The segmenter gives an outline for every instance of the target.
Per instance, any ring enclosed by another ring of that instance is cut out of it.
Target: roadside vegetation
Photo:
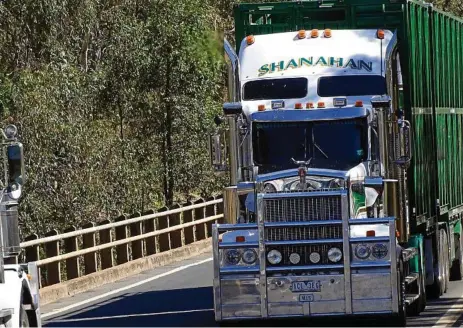
[[[226,68],[223,52],[223,36],[232,39],[232,7],[236,0],[3,0],[0,4],[0,118],[5,124],[10,116],[20,129],[20,138],[25,146],[27,181],[20,211],[24,235],[77,225],[85,221],[113,218],[121,214],[150,209],[197,197],[206,197],[220,192],[227,180],[226,176],[218,177],[210,170],[207,149],[207,135],[214,127],[213,119],[226,99]],[[463,15],[463,6],[459,0],[440,1],[436,4],[459,15]]]

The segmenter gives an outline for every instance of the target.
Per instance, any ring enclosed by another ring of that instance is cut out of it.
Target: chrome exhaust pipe
[[[229,98],[231,102],[241,102],[241,94],[240,71],[239,58],[230,43],[225,39],[224,44],[225,53],[229,60],[229,78],[228,82],[229,94]],[[230,172],[230,186],[236,186],[238,181],[238,176],[240,168],[239,165],[240,160],[239,159],[240,156],[238,146],[238,142],[237,123],[235,117],[228,117],[229,133],[229,150]]]

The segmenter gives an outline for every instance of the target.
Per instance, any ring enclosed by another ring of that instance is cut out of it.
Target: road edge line
[[[144,271],[171,264],[199,255],[206,252],[211,249],[211,238],[193,243],[183,247],[145,257],[90,274],[85,276],[67,281],[54,285],[45,287],[40,289],[40,306],[52,303],[58,300],[82,293],[95,288],[106,284],[113,283],[119,280],[133,276]]]

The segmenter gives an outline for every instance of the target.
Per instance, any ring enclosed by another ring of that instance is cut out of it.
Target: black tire
[[[455,242],[456,248],[455,252],[456,254],[456,258],[453,262],[450,271],[450,280],[455,281],[459,281],[463,279],[463,238],[461,238],[461,235],[455,234],[454,235]]]
[[[407,312],[405,300],[405,292],[406,294],[405,285],[405,280],[404,265],[402,260],[400,258],[398,268],[398,279],[399,285],[398,283],[399,305],[399,310],[398,314],[393,315],[391,327],[406,327],[407,323]]]
[[[20,309],[20,319],[19,317],[20,322],[20,326],[21,328],[26,327],[30,327],[29,320],[28,316],[23,304],[21,304]]]
[[[439,273],[437,277],[435,275],[433,285],[429,286],[428,293],[429,297],[433,299],[437,299],[444,294],[444,269],[443,271],[444,266],[443,262],[444,260],[443,252],[442,237],[442,229],[436,232],[438,235],[438,244],[436,248],[438,253],[437,258],[438,261],[437,265]]]

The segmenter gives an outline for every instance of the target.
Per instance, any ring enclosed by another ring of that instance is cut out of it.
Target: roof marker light
[[[318,29],[313,29],[311,32],[311,37],[313,38],[317,38],[319,36],[319,32]]]
[[[358,100],[358,101],[355,102],[355,107],[363,107],[363,101]]]
[[[310,102],[306,104],[306,108],[309,109],[314,108],[314,104],[311,102]]]
[[[325,108],[325,102],[318,102],[318,108]]]
[[[377,38],[379,39],[383,39],[385,38],[385,34],[384,30],[381,30],[381,29],[377,31]]]
[[[306,31],[304,30],[300,30],[298,33],[298,37],[299,39],[303,39],[306,38]]]
[[[295,109],[302,109],[303,108],[301,103],[296,103],[295,105]]]
[[[326,38],[331,38],[332,34],[331,29],[325,29],[324,36]]]
[[[258,107],[258,111],[265,111],[265,105],[259,105]]]
[[[246,40],[248,45],[251,45],[255,43],[255,37],[252,35],[248,36],[247,36]]]
[[[246,240],[245,241],[245,236],[236,236],[236,242],[245,242]]]

